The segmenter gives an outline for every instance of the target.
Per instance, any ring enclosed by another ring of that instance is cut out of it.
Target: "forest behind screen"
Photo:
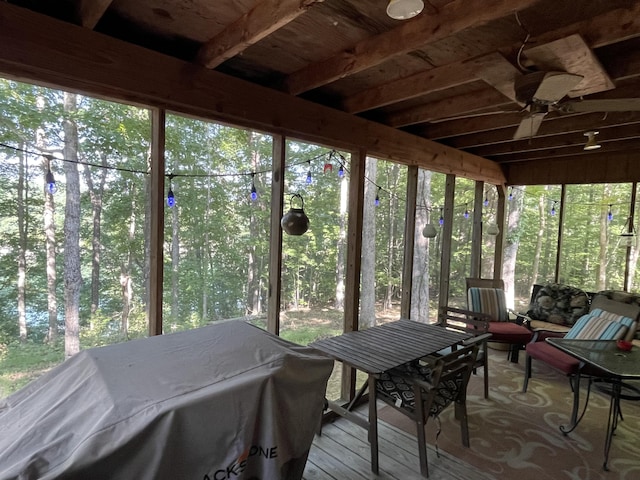
[[[44,364],[57,363],[81,349],[147,335],[147,308],[149,271],[150,113],[147,109],[0,79],[0,361],[4,370],[20,371],[20,363],[33,356]],[[171,190],[176,205],[165,207],[163,311],[165,333],[201,326],[216,320],[243,317],[264,318],[268,291],[272,138],[268,135],[172,114],[166,115],[165,198]],[[626,248],[620,248],[621,232],[628,229],[631,184],[568,186],[564,205],[559,204],[560,186],[510,187],[503,273],[517,301],[526,302],[533,284],[554,280],[560,208],[565,208],[563,246],[559,263],[560,281],[592,291],[607,288],[622,289]],[[350,157],[344,151],[288,140],[285,179],[285,209],[302,206],[310,219],[310,230],[302,236],[283,236],[282,312],[316,311],[337,319],[345,296],[344,279]],[[361,321],[371,325],[379,312],[396,310],[401,296],[407,168],[388,161],[367,159],[361,283]],[[440,265],[440,227],[446,175],[420,170],[415,233],[413,318],[435,321]],[[456,184],[451,262],[450,303],[464,303],[464,278],[470,272],[471,220],[475,182],[458,178]],[[485,185],[483,223],[495,222],[497,192],[494,186]],[[483,235],[482,276],[492,276],[494,237]],[[421,232],[427,222],[436,225],[437,237],[427,240]],[[630,248],[633,280],[638,245]]]

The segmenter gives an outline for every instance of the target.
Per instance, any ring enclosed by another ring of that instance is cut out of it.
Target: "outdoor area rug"
[[[568,425],[572,404],[572,396],[568,378],[540,362],[533,361],[533,377],[530,381],[527,393],[522,393],[525,360],[522,354],[518,365],[508,362],[505,352],[491,350],[490,355],[490,399],[483,398],[483,380],[481,371],[472,376],[469,384],[467,404],[470,433],[470,448],[462,447],[459,424],[454,417],[454,408],[449,408],[440,415],[442,430],[437,441],[438,448],[498,478],[525,480],[631,480],[640,478],[640,402],[622,400],[623,421],[619,422],[609,456],[609,471],[603,471],[604,447],[610,398],[593,387],[586,413],[578,427],[566,437],[559,430],[559,425]],[[405,416],[386,405],[379,408],[379,418],[409,433],[415,434],[415,425]],[[436,441],[437,422],[430,418],[427,424],[428,442],[434,445]],[[583,379],[581,399],[585,400],[587,380]]]

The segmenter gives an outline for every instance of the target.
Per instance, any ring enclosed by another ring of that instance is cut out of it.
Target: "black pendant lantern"
[[[309,220],[303,209],[304,203],[302,196],[299,194],[295,194],[291,196],[290,203],[290,210],[281,218],[281,224],[282,228],[287,234],[299,236],[304,234],[309,229]],[[294,198],[298,198],[300,202],[300,208],[293,208],[293,202]]]

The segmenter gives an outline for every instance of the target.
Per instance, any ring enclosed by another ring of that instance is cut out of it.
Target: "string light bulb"
[[[258,197],[257,191],[255,185],[255,173],[252,173],[251,176],[252,177],[251,184],[250,197],[252,201],[256,201]]]
[[[342,164],[340,164],[340,166],[338,170],[338,176],[339,178],[343,178],[344,176],[344,168]]]
[[[308,173],[307,172],[306,182],[307,184],[311,184],[312,182],[311,163],[310,159],[308,162],[309,166]]]
[[[167,195],[167,204],[169,208],[173,208],[175,205],[175,196],[173,191],[171,187],[170,188]]]
[[[513,187],[509,187],[509,191],[508,198],[509,201],[513,200],[514,196],[513,198]]]
[[[444,225],[443,209],[441,207],[440,209],[439,224],[440,226]]]
[[[555,216],[556,214],[556,207],[557,201],[553,201],[552,207],[550,212],[551,216]]]
[[[469,212],[468,208],[468,204],[465,204],[464,218],[467,219],[468,219],[470,215]]]
[[[380,204],[379,191],[380,193],[381,188],[379,185],[378,188],[375,199],[375,205],[377,208]]]
[[[486,208],[489,204],[489,202],[488,195],[486,195],[484,201],[483,200],[483,204]]]
[[[57,189],[57,187],[54,176],[49,167],[48,169],[45,178],[46,188],[47,192],[52,195],[56,193]]]
[[[609,204],[609,207],[607,215],[607,219],[610,223],[613,219],[613,214],[611,208],[612,208],[612,204]]]

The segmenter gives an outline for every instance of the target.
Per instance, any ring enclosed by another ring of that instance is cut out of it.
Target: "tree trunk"
[[[510,201],[507,222],[507,226],[506,239],[504,251],[503,276],[508,307],[513,309],[514,303],[515,268],[519,244],[518,240],[518,233],[521,215],[524,203],[524,186],[521,190],[513,195],[513,200]]]
[[[77,126],[74,117],[77,107],[77,98],[75,94],[64,93],[64,104],[65,118],[63,125],[65,138],[64,155],[65,160],[64,165],[66,184],[66,195],[64,229],[65,234],[64,249],[64,280],[65,314],[65,357],[69,358],[79,352],[80,348],[79,335],[79,309],[80,289],[82,280],[80,266],[80,197],[79,174],[77,165],[78,157],[78,137]]]
[[[533,287],[537,282],[539,273],[540,259],[543,244],[544,234],[546,230],[546,225],[545,198],[541,196],[538,203],[539,221],[539,228],[535,248],[532,268],[530,285],[529,286],[529,292],[533,292]]]
[[[136,200],[136,187],[134,183],[130,188],[131,194],[131,211],[129,223],[127,259],[126,263],[122,264],[120,281],[122,294],[121,332],[123,340],[128,338],[128,330],[133,294],[133,287],[132,283],[131,272],[133,261],[133,251],[132,246],[135,238],[137,205]]]
[[[414,234],[414,249],[411,306],[411,318],[415,320],[427,322],[429,319],[429,273],[430,269],[429,258],[429,250],[432,239],[425,238],[422,234],[425,225],[431,222],[432,215],[430,211],[431,183],[431,178],[432,174],[429,170],[418,169],[418,175],[416,221],[416,226]]]
[[[348,195],[348,180],[346,174],[340,181],[340,187],[339,226],[337,245],[336,276],[336,287],[334,308],[342,312],[344,308],[345,292],[345,283],[344,283],[346,267],[346,245],[347,223]]]
[[[171,251],[171,318],[174,325],[178,323],[179,315],[179,303],[178,299],[179,287],[179,257],[180,253],[179,234],[179,205],[177,201],[171,210],[172,220]],[[176,194],[176,199],[180,196]]]
[[[19,169],[17,195],[17,215],[19,238],[18,265],[17,286],[17,292],[18,296],[17,301],[19,336],[21,342],[26,341],[27,337],[26,306],[26,274],[27,268],[26,264],[27,236],[28,227],[27,222],[28,217],[25,213],[25,208],[28,198],[28,182],[25,182],[26,172],[27,167],[26,164],[25,155],[21,153],[19,160]]]
[[[47,342],[55,342],[58,336],[57,303],[56,284],[57,284],[56,261],[56,246],[54,212],[54,196],[48,190],[46,184],[44,186],[44,199],[43,224],[45,239],[47,287],[48,332],[47,335]],[[44,130],[38,129],[36,136],[36,144],[42,149],[44,149]],[[48,157],[43,157],[43,171],[47,173],[52,166]]]
[[[600,224],[599,243],[596,292],[598,291],[606,289],[607,270],[608,260],[607,252],[608,242],[608,212],[607,208],[603,206],[600,213]],[[605,184],[603,187],[603,191],[602,198],[611,198],[611,188],[610,184]]]
[[[387,310],[392,308],[392,301],[395,294],[397,284],[394,275],[394,265],[396,265],[396,259],[399,249],[396,248],[397,238],[396,231],[397,221],[398,201],[396,195],[390,195],[389,199],[388,216],[388,233],[386,275],[387,281],[383,309]],[[389,174],[389,181],[388,183],[390,191],[395,191],[398,182],[399,172],[399,165],[394,163],[390,165]]]
[[[107,169],[102,167],[99,171],[99,175],[97,187],[94,183],[89,167],[85,167],[83,170],[85,181],[88,187],[92,208],[92,258],[91,281],[91,303],[90,312],[92,316],[95,315],[98,309],[100,300],[100,264],[101,242],[101,217],[103,202],[103,194],[106,181]],[[101,156],[101,165],[106,168],[107,162],[104,152]],[[93,329],[93,324],[89,327]]]
[[[375,215],[375,198],[378,192],[377,188],[375,184],[377,173],[377,160],[372,158],[366,158],[366,176],[369,181],[365,181],[362,240],[361,288],[360,305],[360,327],[368,327],[375,326],[376,322],[375,309],[375,236],[376,232]]]
[[[247,313],[255,315],[261,313],[260,296],[259,260],[256,255],[258,251],[256,242],[252,242],[248,248],[247,288]],[[249,148],[251,152],[253,172],[259,170],[260,164],[260,155],[254,141],[254,133],[250,133],[248,140]],[[261,238],[260,233],[260,226],[253,209],[251,209],[249,229],[250,233],[250,238],[256,239]],[[260,176],[254,176],[253,179],[258,190],[262,190],[260,183]],[[259,202],[258,206],[262,211],[264,208],[264,204],[259,197],[255,202]],[[254,202],[249,199],[248,202]]]

